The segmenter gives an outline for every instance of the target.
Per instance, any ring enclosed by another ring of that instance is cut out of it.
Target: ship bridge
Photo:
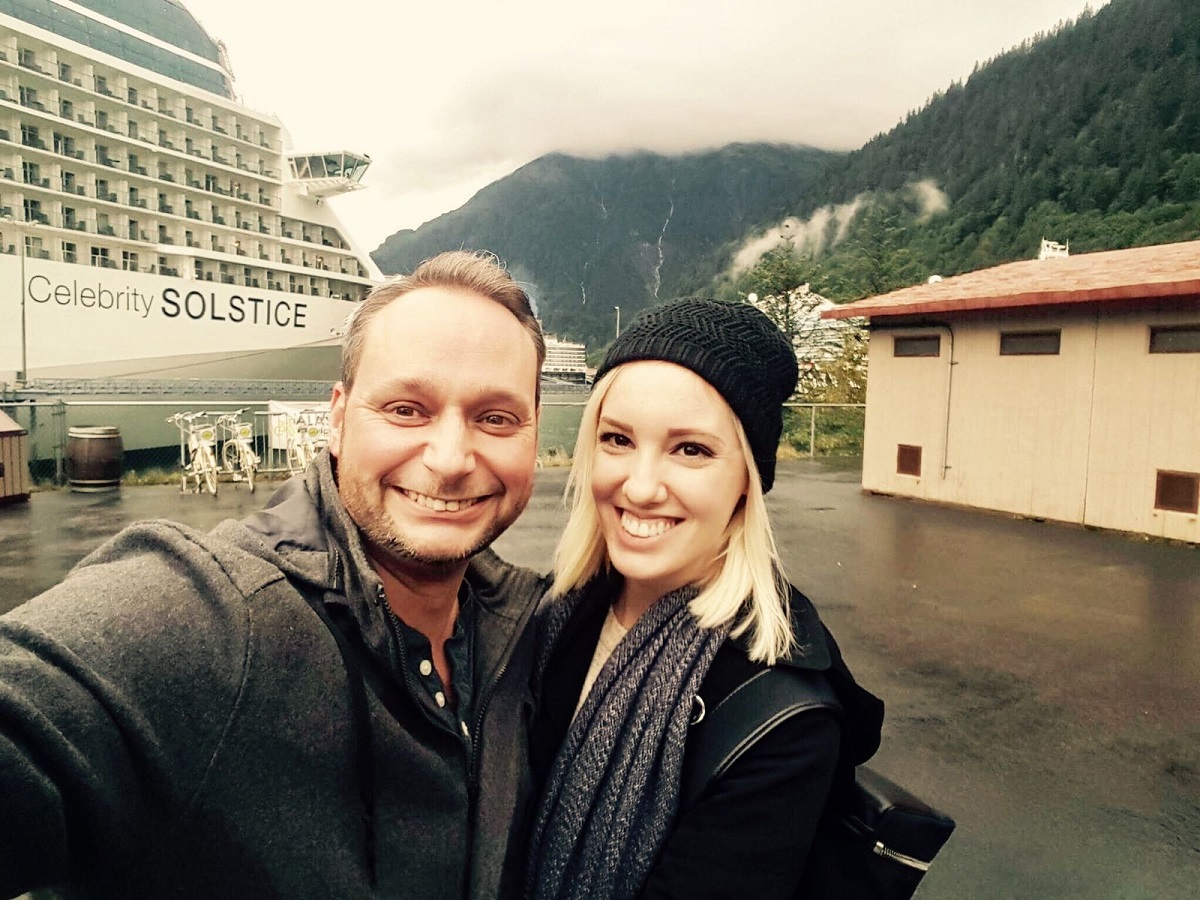
[[[288,156],[292,177],[297,186],[301,187],[308,196],[320,199],[363,188],[360,182],[372,159],[368,155],[342,151],[330,151],[317,153],[293,153]]]

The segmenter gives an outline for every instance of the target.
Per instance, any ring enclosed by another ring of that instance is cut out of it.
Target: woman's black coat
[[[821,673],[833,687],[843,707],[843,717],[821,708],[790,717],[763,737],[689,807],[682,810],[641,895],[648,900],[752,897],[763,900],[792,898],[823,808],[833,786],[853,778],[853,767],[871,756],[878,747],[883,711],[882,702],[857,685],[841,657],[839,649],[808,598],[793,587],[791,601],[796,646],[789,657],[776,663]],[[573,716],[611,596],[581,608],[564,629],[549,658],[531,740],[535,776],[544,780]],[[701,686],[700,697],[711,706],[765,665],[750,661],[740,641],[732,639],[723,644]],[[688,771],[690,739],[684,754],[684,773]]]

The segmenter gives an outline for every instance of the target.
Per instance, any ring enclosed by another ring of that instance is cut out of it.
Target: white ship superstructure
[[[237,102],[223,47],[175,0],[0,0],[0,381],[26,382],[42,377],[332,377],[332,371],[314,371],[317,359],[334,361],[333,347],[350,310],[382,276],[364,251],[356,246],[325,202],[326,197],[358,187],[370,157],[348,151],[292,153],[283,123]]]

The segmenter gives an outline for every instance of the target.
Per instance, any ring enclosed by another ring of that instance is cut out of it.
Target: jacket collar
[[[393,658],[392,638],[383,607],[382,583],[369,559],[359,528],[341,502],[332,461],[327,451],[320,454],[304,473],[293,477],[280,488],[263,509],[240,523],[271,551],[276,563],[298,587],[318,594],[327,606],[340,607],[353,619],[365,643],[385,658]],[[490,550],[484,550],[470,560],[465,578],[478,609],[486,615],[478,621],[477,647],[480,672],[488,673],[499,664],[511,637],[546,588],[545,580],[532,571],[511,566]]]

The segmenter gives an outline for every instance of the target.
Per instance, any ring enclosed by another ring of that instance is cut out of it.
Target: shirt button
[[[445,707],[446,703],[446,698],[443,692],[439,691],[434,694],[435,701],[439,707]]]
[[[427,659],[421,661],[419,665],[419,671],[424,676],[429,676],[433,670],[432,662]]]
[[[464,737],[469,738],[470,734],[469,729],[467,724],[464,720],[461,724],[461,729]]]

